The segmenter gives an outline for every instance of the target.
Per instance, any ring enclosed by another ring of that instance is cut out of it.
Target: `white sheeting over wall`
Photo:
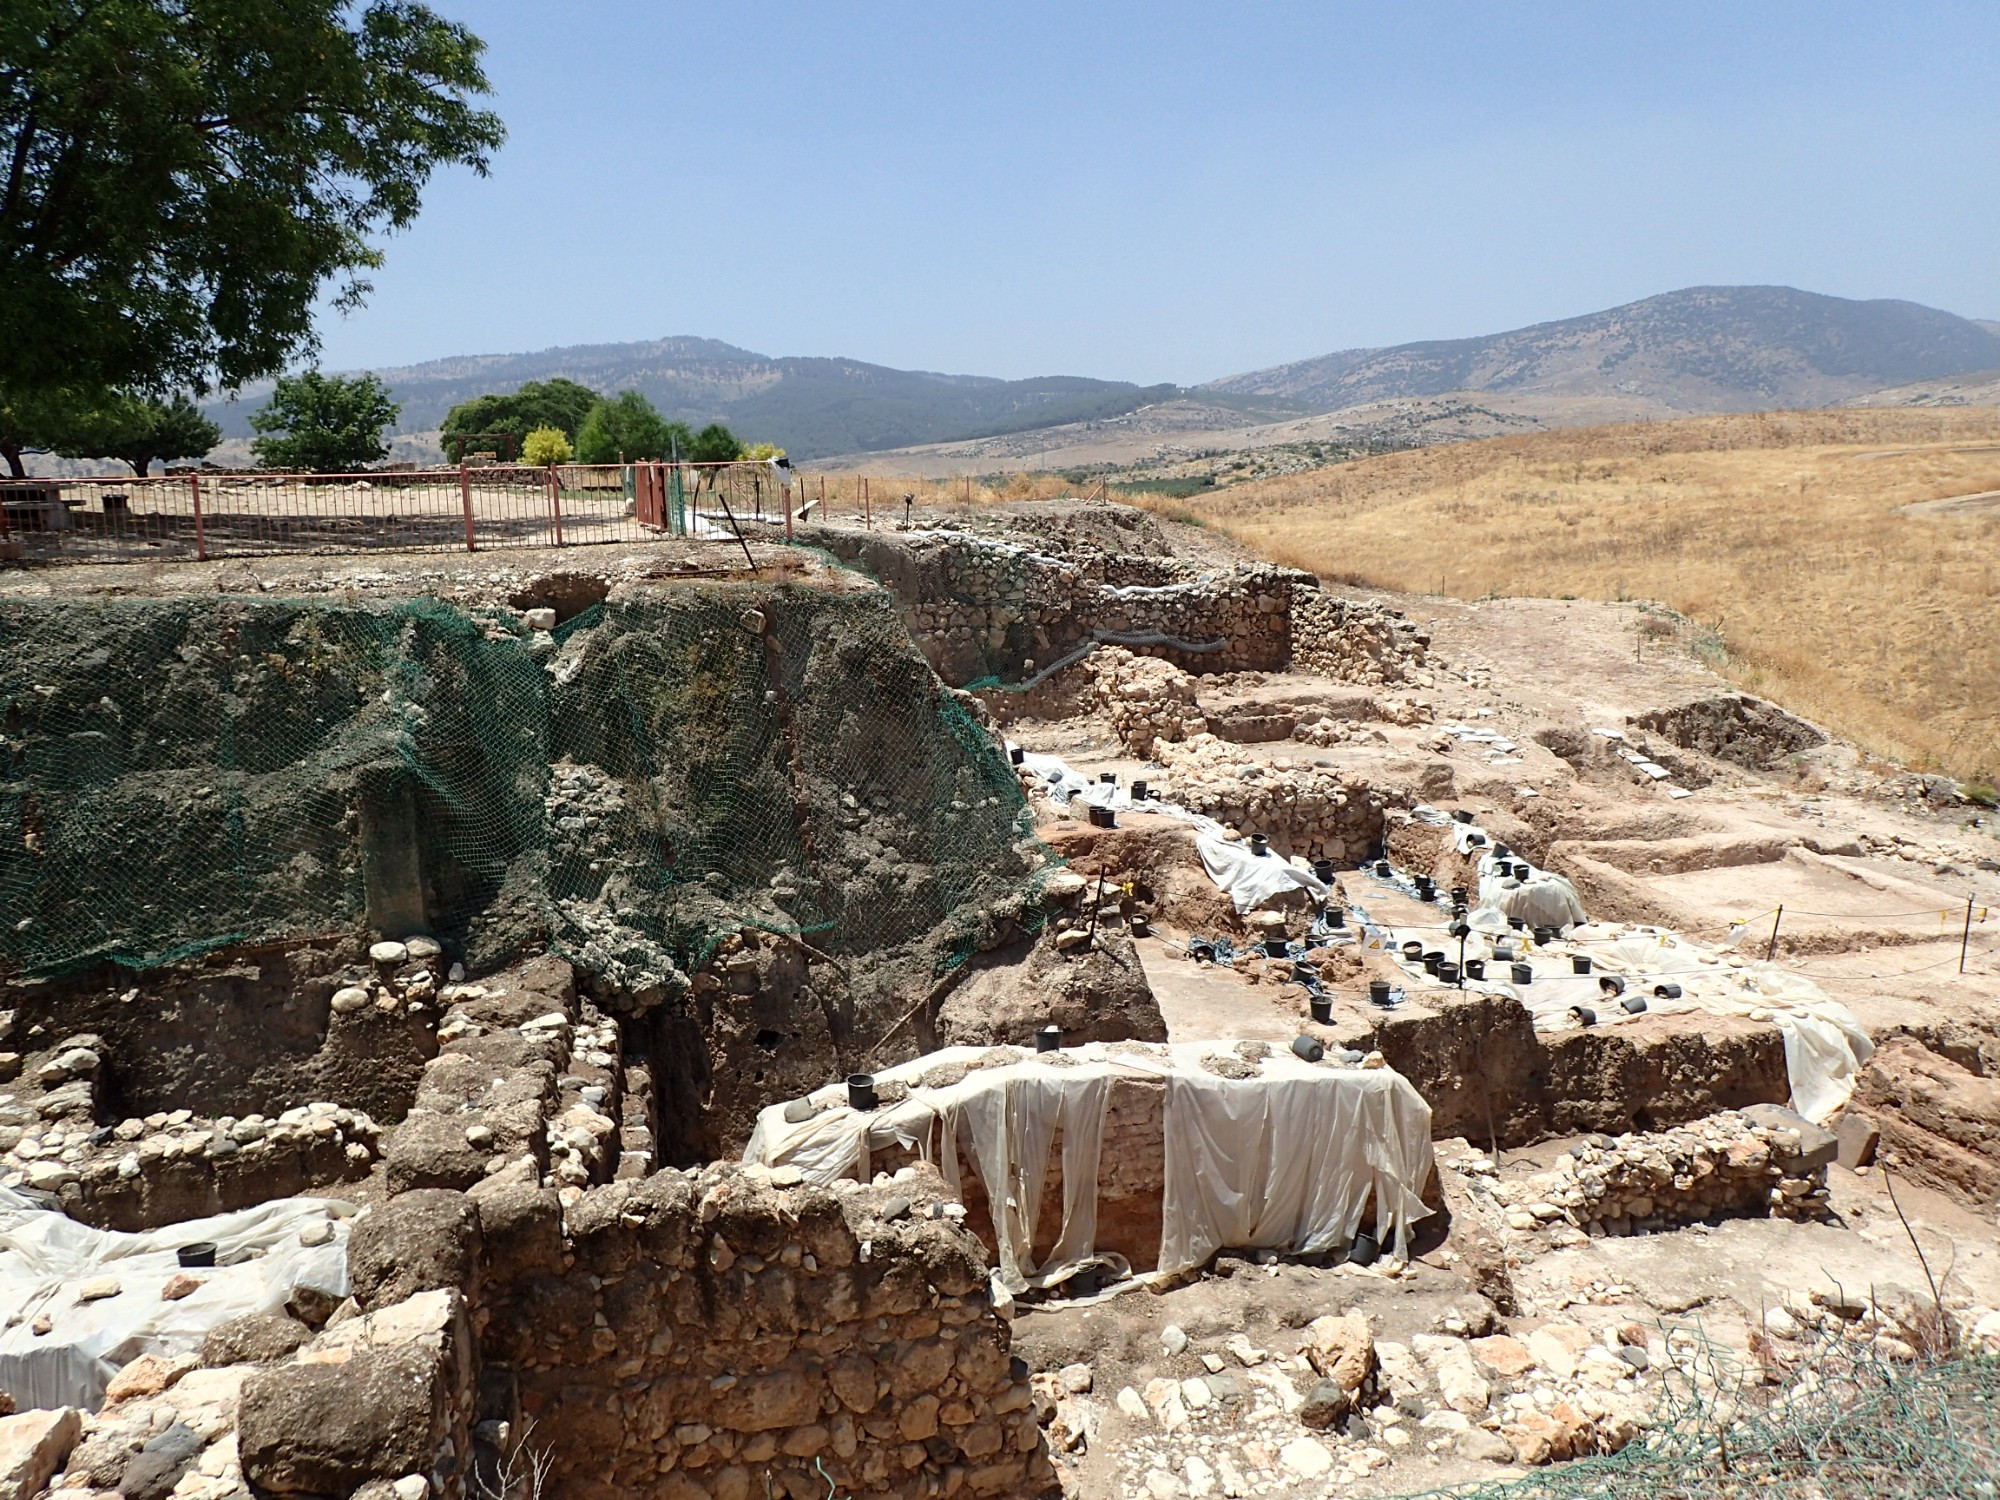
[[[299,1284],[316,1287],[339,1299],[347,1296],[346,1225],[336,1219],[334,1239],[320,1247],[300,1245],[299,1230],[328,1220],[330,1208],[351,1216],[352,1206],[307,1198],[279,1199],[235,1213],[194,1220],[147,1233],[127,1234],[96,1229],[0,1188],[0,1383],[24,1410],[71,1405],[95,1410],[112,1375],[145,1352],[172,1355],[196,1352],[210,1329],[241,1314],[279,1311]],[[259,1252],[238,1264],[191,1271],[202,1286],[184,1299],[162,1300],[161,1289],[180,1269],[177,1250],[202,1241],[215,1244],[219,1258]],[[118,1295],[81,1303],[76,1299],[82,1284],[105,1276],[117,1280]],[[45,1313],[53,1327],[39,1336],[31,1325]]]
[[[808,1096],[823,1108],[808,1121],[786,1122],[783,1104],[763,1110],[744,1153],[745,1162],[798,1167],[809,1181],[828,1183],[863,1171],[867,1151],[897,1143],[937,1166],[956,1191],[961,1144],[994,1210],[1000,1281],[1014,1291],[1058,1283],[1095,1254],[1097,1184],[1109,1083],[1120,1074],[1161,1078],[1165,1085],[1162,1274],[1193,1269],[1223,1247],[1284,1249],[1304,1253],[1347,1245],[1373,1197],[1375,1225],[1386,1246],[1406,1255],[1410,1227],[1428,1213],[1419,1198],[1432,1170],[1429,1106],[1394,1070],[1308,1064],[1282,1050],[1262,1059],[1256,1079],[1225,1079],[1203,1067],[1202,1058],[1228,1045],[1208,1042],[1164,1046],[1126,1043],[1065,1049],[1054,1064],[1033,1053],[1005,1066],[975,1069],[959,1082],[927,1089],[920,1078],[942,1064],[975,1062],[987,1049],[947,1048],[875,1076],[911,1086],[908,1098],[867,1113],[847,1108],[844,1085],[831,1085]],[[1064,1217],[1055,1248],[1044,1264],[1033,1259],[1036,1219],[1056,1128],[1063,1136]]]
[[[1646,999],[1648,1013],[1704,1013],[1775,1024],[1783,1035],[1794,1110],[1809,1119],[1823,1123],[1849,1099],[1861,1065],[1873,1054],[1872,1042],[1849,1009],[1826,995],[1810,980],[1771,963],[1747,961],[1655,926],[1590,923],[1569,881],[1536,868],[1522,884],[1497,878],[1490,846],[1479,862],[1479,905],[1467,918],[1473,930],[1465,956],[1488,959],[1488,980],[1467,982],[1467,989],[1513,996],[1530,1012],[1539,1031],[1573,1028],[1581,1024],[1571,1011],[1580,1005],[1595,1012],[1599,1026],[1635,1020],[1599,983],[1607,974],[1625,981],[1625,993]],[[1385,947],[1398,948],[1410,938],[1457,961],[1458,942],[1435,929],[1383,929]],[[1557,942],[1539,947],[1506,926],[1506,917],[1564,930]],[[1470,851],[1477,824],[1453,823],[1452,828],[1459,852]],[[1408,965],[1414,994],[1434,984],[1417,965]],[[1511,963],[1528,963],[1532,980],[1523,986],[1511,982]],[[1679,997],[1656,996],[1651,991],[1662,982],[1681,986]],[[1495,944],[1504,940],[1515,949],[1510,961],[1493,958]],[[1444,815],[1420,806],[1415,812],[1423,821],[1442,823]],[[1573,957],[1590,957],[1592,973],[1574,974]]]
[[[1066,804],[1072,800],[1120,811],[1145,811],[1184,821],[1197,831],[1197,848],[1208,876],[1230,897],[1239,915],[1256,909],[1277,896],[1292,890],[1306,890],[1316,901],[1326,899],[1331,889],[1308,868],[1274,854],[1254,855],[1244,841],[1227,839],[1222,823],[1175,803],[1156,799],[1134,804],[1126,787],[1087,779],[1056,756],[1024,752],[1021,768],[1044,782],[1055,799]]]

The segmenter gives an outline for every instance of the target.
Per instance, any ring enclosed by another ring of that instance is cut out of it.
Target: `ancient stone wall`
[[[1130,558],[1050,556],[1012,542],[947,531],[889,533],[830,528],[810,533],[810,541],[876,578],[895,595],[910,633],[940,676],[957,686],[992,677],[1018,682],[1104,634],[1162,634],[1192,644],[1219,643],[1212,651],[1181,651],[1165,645],[1132,645],[1131,649],[1166,658],[1194,673],[1282,669],[1290,659],[1293,591],[1304,574],[1261,564],[1202,574],[1169,559],[1146,560],[1146,576],[1173,580],[1154,583],[1103,582],[1107,569]]]
[[[1211,734],[1196,734],[1180,744],[1160,743],[1155,754],[1168,771],[1158,794],[1220,821],[1244,834],[1263,833],[1276,853],[1355,863],[1380,847],[1384,831],[1384,798],[1365,784],[1324,768],[1297,766],[1278,768],[1246,757]]]
[[[1429,684],[1427,661],[1430,640],[1402,612],[1380,603],[1344,599],[1311,587],[1295,587],[1291,599],[1292,658],[1296,667],[1345,681],[1369,685]]]
[[[976,1240],[945,1213],[935,1184],[832,1193],[718,1166],[692,1176],[669,1172],[593,1189],[566,1212],[559,1243],[527,1213],[493,1235],[482,1378],[488,1391],[506,1391],[553,1455],[561,1496],[753,1497],[769,1493],[823,1500],[828,1482],[853,1495],[1036,1495],[1051,1477],[1031,1403],[1027,1367],[1010,1356],[1008,1328],[989,1305],[984,1255]]]
[[[1524,1232],[1560,1222],[1590,1234],[1624,1235],[1728,1217],[1824,1218],[1830,1213],[1825,1172],[1834,1155],[1834,1137],[1786,1111],[1766,1106],[1755,1112],[1726,1112],[1668,1131],[1590,1138],[1559,1159],[1550,1171],[1512,1180],[1494,1178],[1493,1198],[1507,1209],[1510,1227]]]

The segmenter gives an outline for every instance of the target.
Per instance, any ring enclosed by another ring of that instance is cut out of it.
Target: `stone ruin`
[[[1189,832],[1137,811],[1111,830],[970,780],[962,759],[999,758],[1001,729],[1090,719],[1166,798],[1297,861],[1392,858],[1448,886],[1465,869],[1410,813],[1432,786],[1299,760],[1277,772],[1245,746],[1334,747],[1429,718],[1413,697],[1437,669],[1426,634],[1387,605],[1338,597],[1292,569],[1189,562],[1125,513],[1114,524],[941,526],[875,534],[826,527],[807,538],[872,576],[909,638],[899,652],[813,611],[862,585],[846,575],[729,594],[755,692],[719,678],[683,757],[754,724],[760,794],[813,836],[781,860],[728,827],[679,826],[715,866],[657,923],[633,918],[657,874],[630,834],[652,805],[683,815],[683,786],[636,772],[614,715],[571,726],[534,799],[552,842],[477,869],[431,843],[421,800],[385,821],[366,775],[336,782],[355,798],[286,869],[301,891],[351,903],[134,969],[108,957],[37,972],[11,949],[0,1040],[0,1166],[9,1216],[57,1211],[93,1229],[171,1238],[178,1227],[285,1199],[324,1204],[244,1256],[68,1283],[0,1336],[0,1369],[27,1369],[83,1319],[193,1316],[228,1276],[295,1249],[329,1251],[343,1269],[169,1348],[104,1350],[92,1395],[0,1416],[8,1496],[80,1492],[79,1500],[233,1500],[253,1494],[416,1500],[523,1496],[1047,1496],[1095,1441],[1087,1378],[1030,1367],[993,1281],[993,1207],[975,1176],[959,1202],[914,1151],[885,1150],[832,1187],[737,1162],[760,1109],[955,1044],[1018,1056],[1052,1020],[1070,1042],[1156,1045],[1168,1032],[1134,942],[1150,916],[1244,940],[1234,971],[1344,1065],[1395,1069],[1424,1097],[1436,1136],[1509,1148],[1585,1132],[1574,1152],[1532,1176],[1501,1175],[1476,1148],[1445,1149],[1425,1196],[1468,1259],[1471,1316],[1407,1339],[1375,1338],[1360,1315],[1313,1320],[1295,1357],[1211,1338],[1203,1374],[1118,1393],[1116,1407],[1148,1428],[1126,1480],[1144,1485],[1155,1441],[1222,1411],[1267,1434],[1285,1482],[1368,1476],[1405,1442],[1538,1464],[1627,1444],[1679,1347],[1655,1330],[1499,1332],[1524,1250],[1742,1217],[1823,1218],[1835,1140],[1788,1114],[1783,1038],[1752,1022],[1548,1032],[1496,997],[1421,994],[1393,1013],[1367,1008],[1368,968],[1330,948],[1249,953],[1269,924],[1237,914],[1204,878]],[[1126,1078],[1108,1093],[1100,1241],[1143,1271],[1161,1233],[1165,1085]],[[476,628],[520,645],[555,688],[613,672],[632,642],[588,635],[600,609],[645,627],[631,594],[584,587],[562,627],[495,609]],[[1699,706],[1644,728],[1702,756],[1794,740],[1754,711]],[[891,710],[930,727],[912,750],[870,743],[868,727]],[[849,714],[822,735],[789,715],[806,686]],[[1930,1109],[1884,1132],[1911,1152],[1951,1126]],[[1849,1320],[1892,1342],[1915,1334],[1873,1303]],[[1283,695],[1262,679],[1296,666],[1333,680]],[[1204,1066],[1232,1079],[1254,1059],[1218,1041]],[[939,855],[965,829],[983,830],[976,857]],[[1519,848],[1547,852],[1536,829],[1495,822]],[[1280,936],[1310,921],[1301,904],[1276,903]],[[1805,1299],[1793,1325],[1849,1316]],[[1338,989],[1344,1005],[1320,1021],[1314,987]],[[478,913],[434,923],[451,896]],[[323,856],[346,884],[308,878]],[[194,775],[184,813],[207,816]],[[426,920],[383,920],[400,899]]]

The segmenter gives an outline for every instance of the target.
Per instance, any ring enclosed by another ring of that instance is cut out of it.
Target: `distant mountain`
[[[377,371],[402,404],[400,431],[435,430],[451,406],[486,392],[508,392],[527,381],[563,376],[608,394],[631,387],[642,392],[666,415],[698,426],[720,419],[745,440],[775,442],[799,458],[964,439],[1117,416],[1178,394],[1178,388],[1064,376],[1013,380],[901,370],[840,358],[772,358],[711,339],[679,337],[643,342],[560,347],[534,353],[456,357]],[[269,385],[247,388],[236,402],[210,407],[228,437],[248,434],[248,413],[261,405]],[[1298,410],[1288,402],[1248,396],[1230,401],[1248,415],[1285,414]]]
[[[1649,400],[1671,410],[1701,412],[1825,406],[1881,389],[2000,367],[2000,325],[1981,323],[1914,303],[1894,300],[1852,301],[1781,287],[1699,287],[1660,295],[1610,310],[1483,337],[1351,350],[1219,380],[1200,391],[1290,400],[1326,412],[1370,402],[1473,391],[1546,396],[1622,396]]]

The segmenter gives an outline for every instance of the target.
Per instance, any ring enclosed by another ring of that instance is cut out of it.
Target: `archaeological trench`
[[[1938,997],[1868,988],[1869,960],[1937,937],[1824,913],[1728,946],[1756,886],[1861,892],[1880,910],[1935,904],[1941,865],[1993,889],[1992,837],[1923,777],[1839,782],[1801,811],[1800,761],[1841,751],[1814,727],[1719,685],[1628,705],[1515,699],[1504,654],[1434,636],[1417,605],[1332,588],[1118,506],[1005,506],[882,530],[822,527],[744,567],[687,543],[382,573],[16,574],[0,597],[0,977],[4,1498],[279,1495],[771,1497],[1396,1493],[1619,1449],[1647,1431],[1664,1378],[1693,1346],[1630,1275],[1589,1266],[1556,1291],[1544,1267],[1659,1244],[1685,1262],[1733,1232],[1894,1257],[1872,1198],[1889,1166],[1966,1253],[1941,1310],[1963,1348],[2000,1342],[1991,1236],[2000,1154],[1992,928],[1970,922],[1971,989]],[[1833,1285],[1805,1258],[1765,1308],[1713,1292],[1707,1310],[1771,1367],[1828,1330],[1898,1360],[1920,1356],[1911,1265]],[[1242,1170],[1264,1211],[1192,1231],[1208,1175]]]

